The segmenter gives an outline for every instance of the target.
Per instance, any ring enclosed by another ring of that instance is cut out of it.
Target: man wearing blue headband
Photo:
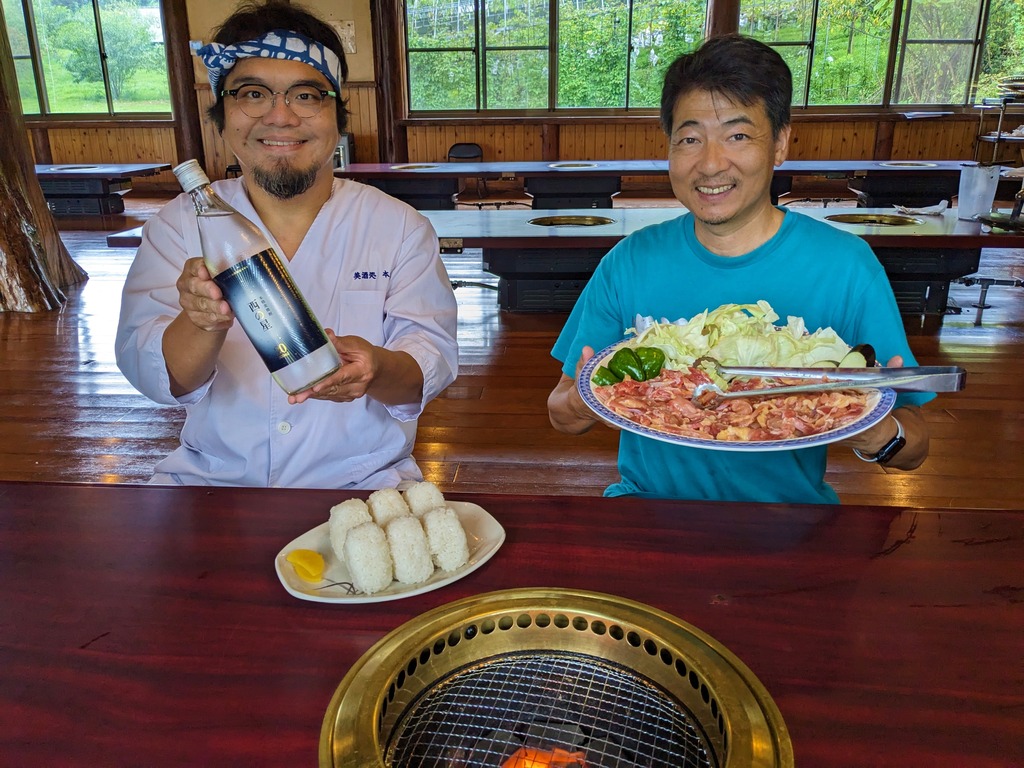
[[[453,381],[457,371],[456,304],[431,225],[419,212],[371,187],[333,177],[333,155],[348,117],[340,90],[348,73],[341,41],[330,26],[296,4],[273,0],[240,6],[200,51],[216,101],[207,113],[241,168],[241,178],[215,182],[214,188],[227,202],[262,228],[288,262],[291,274],[337,349],[344,365],[333,375],[304,392],[288,397],[274,383],[203,264],[195,215],[188,195],[178,196],[144,226],[142,242],[125,284],[116,345],[118,365],[135,387],[153,400],[187,409],[180,447],[157,465],[153,482],[160,483],[376,489],[423,479],[411,453],[422,407]]]

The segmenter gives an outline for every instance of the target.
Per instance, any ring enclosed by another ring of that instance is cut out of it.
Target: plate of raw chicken
[[[605,367],[622,342],[595,354],[584,366],[577,381],[580,394],[589,408],[607,423],[636,434],[680,446],[727,451],[767,451],[790,450],[824,445],[845,439],[868,429],[882,420],[894,406],[897,394],[891,389],[849,389],[732,399],[706,409],[693,401],[692,392],[700,384],[712,380],[699,366],[683,370],[663,369],[659,375],[645,381],[624,380],[613,384],[599,385],[592,381],[595,370]],[[761,388],[796,383],[782,379],[752,378],[730,383],[730,390]]]

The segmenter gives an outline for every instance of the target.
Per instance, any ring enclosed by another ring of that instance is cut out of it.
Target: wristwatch
[[[897,434],[887,443],[873,456],[867,456],[857,449],[853,449],[855,454],[863,461],[882,464],[887,464],[906,444],[905,432],[903,426],[899,420],[894,417],[893,418],[897,425]]]

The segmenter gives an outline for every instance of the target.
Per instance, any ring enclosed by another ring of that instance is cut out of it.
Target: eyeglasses
[[[319,113],[327,97],[337,98],[337,93],[307,85],[292,86],[283,92],[275,92],[262,85],[244,85],[234,89],[221,91],[220,95],[233,97],[240,110],[246,115],[253,118],[264,117],[275,105],[277,95],[283,95],[285,105],[289,107],[297,117],[304,119],[312,118]]]

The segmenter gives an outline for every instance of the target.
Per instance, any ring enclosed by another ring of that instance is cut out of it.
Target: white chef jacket
[[[176,283],[186,258],[201,255],[196,217],[189,195],[179,195],[144,225],[141,245],[126,279],[116,340],[116,360],[125,377],[141,392],[158,403],[185,405],[186,415],[179,448],[157,464],[152,482],[191,484],[376,489],[423,479],[411,453],[422,407],[453,381],[457,373],[456,300],[438,250],[437,236],[427,219],[409,206],[373,188],[353,181],[335,179],[332,192],[287,267],[319,322],[339,335],[357,335],[376,345],[412,355],[424,374],[422,402],[389,407],[367,396],[346,404],[314,400],[291,406],[237,321],[229,330],[213,374],[200,388],[179,398],[173,397],[162,351],[163,331],[181,311]],[[215,182],[216,193],[271,236],[250,203],[241,178]]]

